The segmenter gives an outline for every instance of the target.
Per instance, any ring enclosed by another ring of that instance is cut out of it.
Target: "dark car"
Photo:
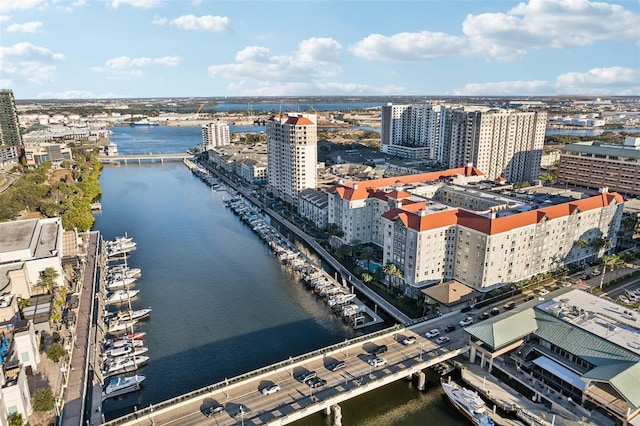
[[[454,330],[455,330],[456,326],[452,324],[448,325],[444,328],[445,333],[446,332],[450,332]]]
[[[340,361],[329,364],[327,367],[328,370],[332,371],[332,372],[346,367],[346,362],[342,361]]]
[[[504,307],[505,310],[510,310],[514,309],[516,305],[515,302],[511,302],[507,304]]]
[[[316,388],[324,386],[327,384],[327,381],[323,379],[316,377],[315,377],[312,379],[307,381],[306,383],[312,388]]]
[[[465,306],[467,307],[463,307],[461,310],[462,313],[466,313],[471,311],[473,309],[469,306]]]
[[[536,297],[532,294],[527,296],[524,298],[524,301],[529,301],[534,299]]]
[[[371,351],[372,354],[375,355],[381,354],[387,352],[388,349],[386,345],[382,345],[378,346],[372,350]]]
[[[314,371],[307,371],[297,376],[296,379],[301,382],[306,382],[312,379],[316,378],[316,372]]]
[[[588,280],[592,277],[590,275],[585,273],[586,274],[583,274],[579,277],[583,280]]]
[[[484,313],[480,314],[478,318],[480,321],[488,319],[490,316],[491,315],[487,312],[482,312]]]
[[[224,406],[220,404],[216,403],[208,407],[202,411],[205,416],[210,417],[215,414],[222,412],[224,410]]]
[[[498,315],[500,312],[500,311],[498,307],[495,307],[491,309],[490,314],[496,316],[494,315]]]

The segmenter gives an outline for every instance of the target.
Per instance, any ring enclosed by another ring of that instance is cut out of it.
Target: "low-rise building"
[[[25,143],[24,154],[27,166],[36,167],[46,162],[51,162],[53,166],[60,166],[61,163],[65,161],[72,161],[73,157],[71,149],[64,143],[52,143],[45,142],[41,143]]]
[[[320,229],[324,229],[327,225],[328,209],[328,194],[325,192],[313,189],[305,189],[299,193],[298,213],[303,217],[311,221]]]
[[[558,171],[558,183],[593,188],[607,187],[626,196],[636,197],[640,196],[640,138],[627,137],[622,145],[618,145],[596,141],[575,143],[564,146],[561,153]]]
[[[464,328],[469,336],[470,362],[477,363],[490,371],[497,369],[521,386],[533,394],[532,398],[552,406],[560,401],[571,401],[584,407],[595,408],[619,424],[638,424],[640,412],[640,345],[637,341],[640,314],[615,303],[595,296],[580,290],[574,290],[508,316],[502,315]]]

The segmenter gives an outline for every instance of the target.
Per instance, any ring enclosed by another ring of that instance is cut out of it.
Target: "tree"
[[[8,419],[8,426],[22,426],[24,425],[24,421],[21,414],[16,412],[9,414]]]
[[[387,277],[392,279],[394,285],[396,284],[397,280],[397,279],[402,278],[403,274],[402,270],[395,263],[391,262],[388,262],[384,265],[383,270]]]
[[[67,354],[66,350],[64,348],[61,344],[57,343],[52,343],[47,349],[47,357],[52,360],[52,361],[57,363],[60,359],[65,358],[66,358]]]
[[[48,267],[40,272],[40,278],[37,285],[44,288],[48,294],[52,293],[53,289],[56,285],[59,274],[53,267]]]
[[[368,245],[363,247],[360,253],[360,255],[367,263],[367,271],[370,271],[370,260],[374,257],[375,253],[375,249]]]
[[[361,275],[361,279],[365,285],[367,285],[372,282],[374,277],[369,273],[367,272],[363,272]]]
[[[576,245],[580,248],[585,248],[587,245],[587,241],[581,238],[582,239],[580,239],[576,241]]]
[[[601,276],[599,288],[601,289],[603,288],[604,280],[606,272],[607,266],[612,270],[617,267],[624,263],[622,259],[616,254],[613,255],[607,255],[603,256],[602,260],[603,264],[603,268]]]
[[[33,394],[32,400],[32,404],[34,411],[39,412],[44,412],[51,411],[53,408],[55,400],[51,389],[49,386],[37,389]]]

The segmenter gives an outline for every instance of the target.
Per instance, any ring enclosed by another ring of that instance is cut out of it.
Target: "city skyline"
[[[296,2],[116,0],[103,1],[73,0],[4,0],[0,5],[0,88],[12,89],[16,99],[66,99],[241,96],[545,96],[564,95],[627,96],[640,94],[639,43],[640,3],[635,0],[600,2],[584,0],[530,0],[526,2],[460,1],[314,1]]]

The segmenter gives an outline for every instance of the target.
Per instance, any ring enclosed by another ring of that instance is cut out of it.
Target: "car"
[[[495,307],[490,310],[490,314],[496,316],[494,315],[498,315],[500,313],[500,309],[497,307]]]
[[[463,319],[464,320],[459,321],[459,325],[462,327],[465,327],[472,324],[473,322],[473,318],[469,316]]]
[[[410,345],[415,343],[416,342],[416,338],[413,336],[409,336],[411,337],[405,337],[402,341],[401,343],[404,345]]]
[[[504,305],[503,309],[507,310],[511,310],[515,308],[516,306],[515,302],[511,302],[505,305]]]
[[[527,295],[524,299],[524,301],[529,301],[535,299],[535,296],[532,294]]]
[[[562,287],[570,287],[572,286],[572,282],[567,280],[568,281],[563,281],[561,284]]]
[[[602,274],[602,270],[598,269],[594,269],[591,273],[591,275],[595,277],[596,276],[598,276]]]
[[[433,329],[425,333],[425,337],[430,339],[440,335],[440,331],[437,329]]]
[[[485,312],[481,313],[478,318],[480,322],[481,321],[488,319],[490,316],[491,315],[487,312]]]
[[[467,307],[463,307],[461,310],[462,313],[466,313],[471,311],[473,309],[469,306],[465,306]]]
[[[323,379],[316,377],[315,377],[312,379],[307,381],[308,386],[312,388],[316,388],[327,385],[327,381]]]
[[[316,377],[316,372],[314,371],[307,371],[303,373],[302,373],[297,376],[296,377],[297,380],[304,383]]]
[[[629,290],[625,289],[624,292],[627,298],[633,303],[640,301],[640,295],[639,295],[634,291]]]
[[[455,330],[456,326],[452,324],[450,324],[448,325],[444,328],[445,333],[446,332],[450,332],[454,330]]]
[[[624,295],[620,295],[618,298],[618,300],[624,304],[631,304],[631,301]]]
[[[372,367],[379,367],[384,365],[388,362],[387,361],[385,358],[379,357],[376,357],[369,359],[368,362]]]
[[[443,344],[450,341],[450,338],[447,336],[441,336],[437,338],[436,341],[437,344]]]
[[[327,369],[333,372],[346,367],[346,365],[347,365],[345,361],[338,361],[333,363],[332,363],[327,366]]]
[[[264,395],[270,395],[277,392],[281,390],[281,388],[278,384],[274,384],[263,388],[260,392]]]
[[[550,293],[549,290],[545,289],[542,289],[538,292],[539,296],[544,296]]]
[[[387,352],[388,349],[386,345],[380,345],[371,350],[371,352],[374,356],[375,355]]]
[[[224,406],[221,404],[216,403],[204,409],[202,412],[206,417],[210,417],[214,415],[215,414],[222,412],[224,410]]]
[[[583,280],[587,280],[591,278],[590,275],[585,273],[586,274],[583,274],[579,277]]]

